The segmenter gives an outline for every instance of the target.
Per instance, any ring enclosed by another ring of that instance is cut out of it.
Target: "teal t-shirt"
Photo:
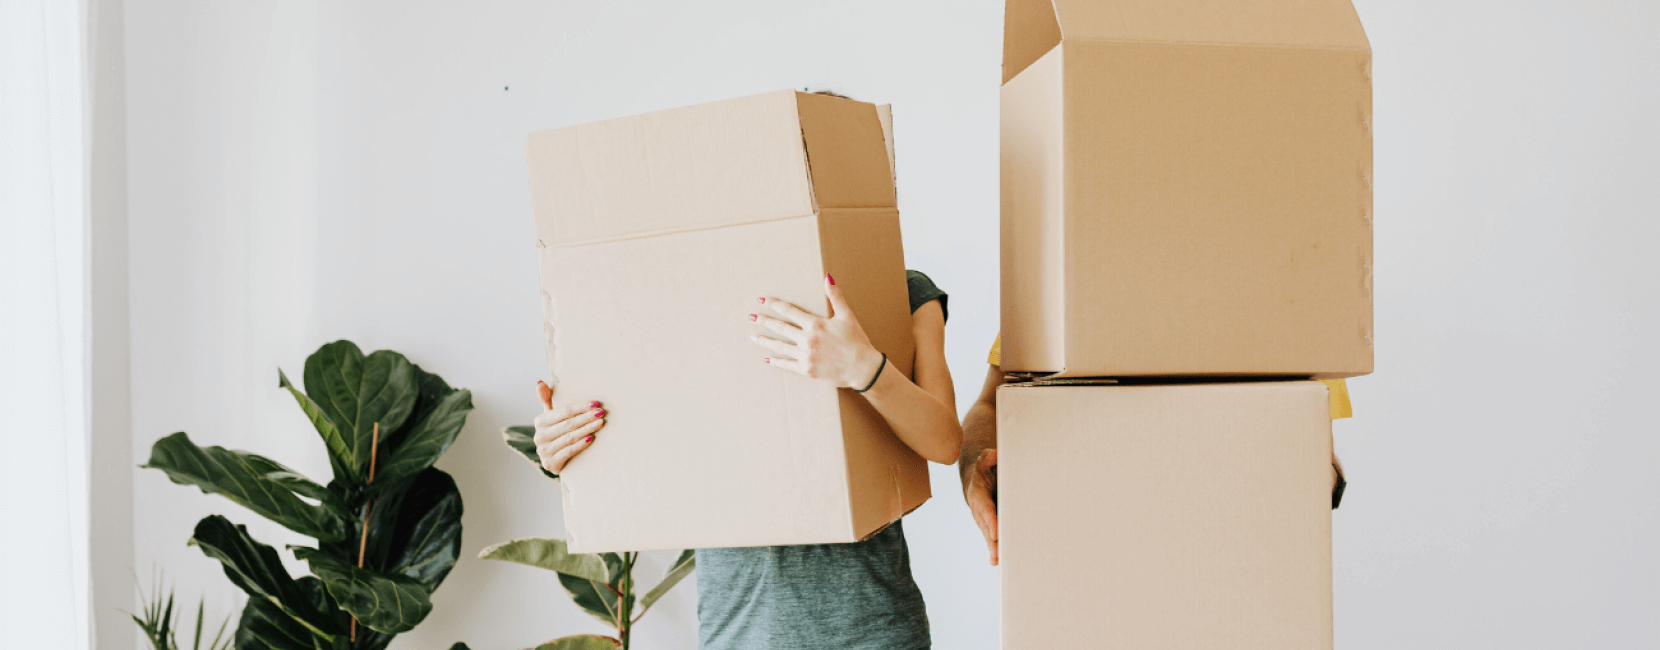
[[[701,650],[917,650],[931,648],[926,607],[912,575],[901,521],[896,521],[869,539],[853,543],[697,550],[699,638]],[[931,300],[939,300],[943,312],[948,297],[925,275],[916,271],[906,271],[912,312]]]

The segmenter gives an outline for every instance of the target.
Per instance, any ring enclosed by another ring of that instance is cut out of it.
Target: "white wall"
[[[555,488],[504,449],[495,431],[533,417],[532,382],[545,374],[523,155],[524,134],[535,130],[785,87],[831,88],[894,106],[908,261],[953,294],[948,351],[964,403],[977,391],[996,324],[996,108],[1002,3],[790,2],[245,2],[127,0],[133,449],[141,462],[155,438],[182,429],[201,442],[257,450],[319,477],[328,471],[320,446],[293,402],[275,387],[276,366],[297,374],[310,350],[337,337],[399,351],[473,392],[478,409],[442,467],[455,474],[468,504],[463,561],[438,593],[433,615],[394,648],[440,648],[462,639],[478,650],[525,647],[556,635],[603,630],[569,603],[548,573],[469,559],[483,546],[518,536],[561,534]],[[1654,120],[1660,7],[1640,2],[1529,2],[1483,11],[1484,2],[1360,2],[1376,53],[1378,374],[1352,382],[1358,418],[1338,424],[1338,444],[1354,482],[1336,521],[1337,632],[1340,648],[1626,646],[1660,637],[1660,522],[1655,515],[1660,447],[1648,412],[1660,383],[1642,369],[1656,365],[1657,273],[1642,256],[1660,235],[1650,205],[1660,132]],[[938,648],[996,647],[996,576],[956,492],[954,470],[935,468],[935,498],[906,525]],[[205,591],[219,614],[234,611],[234,590],[186,540],[201,515],[223,511],[271,544],[298,540],[239,508],[139,469],[134,477],[136,570],[165,567],[184,595]],[[684,585],[637,629],[639,648],[691,648],[695,643],[694,588]]]

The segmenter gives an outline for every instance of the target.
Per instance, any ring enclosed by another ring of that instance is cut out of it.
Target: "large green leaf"
[[[318,636],[269,601],[251,597],[243,611],[235,636],[235,649],[241,650],[346,650],[353,647],[347,634],[350,618],[334,608],[328,600],[321,581],[312,576],[305,576],[294,581],[317,609],[335,612],[332,629],[340,630],[331,644],[327,639]],[[360,643],[355,645],[355,650],[363,650],[362,638],[367,630],[359,630]]]
[[[429,591],[435,591],[459,558],[462,539],[463,500],[452,476],[435,468],[428,468],[406,483],[406,487],[378,498],[371,508],[371,542],[376,546],[373,566],[386,573],[401,574],[421,581]]]
[[[535,430],[533,426],[525,425],[506,427],[503,431],[503,438],[508,446],[531,462],[535,466],[546,476],[558,480],[559,476],[543,468],[534,441]]]
[[[601,556],[595,554],[569,553],[565,540],[543,538],[522,538],[488,547],[479,554],[480,559],[507,561],[549,570],[574,577],[604,583],[609,581],[608,568]]]
[[[411,630],[431,611],[430,593],[419,580],[401,575],[390,575],[356,567],[345,559],[312,548],[294,548],[296,557],[306,561],[315,575],[321,579],[338,605],[356,617],[360,623],[383,633],[394,634]]]
[[[248,454],[244,457],[254,470],[266,479],[274,482],[301,496],[317,500],[323,506],[337,516],[345,520],[354,518],[350,508],[340,495],[291,469],[265,457]]]
[[[395,481],[414,475],[431,466],[447,451],[459,435],[473,406],[469,390],[452,388],[436,375],[424,372],[418,366],[413,368],[418,380],[419,391],[414,414],[404,432],[398,432],[396,439],[385,439],[383,443],[391,447],[389,455],[376,471],[376,484],[386,481]]]
[[[695,550],[688,549],[684,551],[669,568],[664,578],[639,601],[639,610],[637,616],[642,616],[654,603],[695,570]]]
[[[387,350],[376,351],[366,357],[353,342],[341,340],[324,345],[307,359],[304,371],[306,394],[324,416],[337,428],[344,442],[344,449],[331,448],[353,472],[355,476],[365,476],[374,439],[374,427],[378,422],[382,438],[399,429],[413,410],[417,395],[417,387],[414,366],[403,355]]]
[[[263,599],[295,623],[307,629],[311,634],[331,643],[339,632],[302,585],[289,576],[275,549],[249,537],[245,526],[233,524],[220,515],[210,515],[197,523],[190,543],[200,548],[205,554],[221,563],[226,577],[250,596],[250,602]]]
[[[617,650],[623,647],[620,641],[612,637],[597,635],[575,635],[558,638],[538,646],[533,650]]]
[[[350,525],[349,514],[337,511],[338,503],[327,502],[322,505],[311,505],[290,491],[297,474],[275,462],[259,456],[213,446],[202,448],[195,445],[183,431],[157,440],[153,447],[150,461],[141,467],[160,469],[176,484],[197,486],[205,493],[222,495],[285,527],[305,535],[323,540],[334,541],[346,539]],[[285,475],[274,479],[267,475],[273,472]]]

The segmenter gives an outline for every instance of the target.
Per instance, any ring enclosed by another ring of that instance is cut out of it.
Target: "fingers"
[[[536,432],[532,439],[539,445],[545,444],[573,430],[586,425],[591,422],[604,419],[607,412],[597,400],[590,402],[573,404],[560,411],[547,411],[535,418]]]
[[[544,456],[543,468],[552,473],[559,474],[572,459],[593,444],[596,436],[588,434],[576,439],[573,443],[564,446],[549,456]]]
[[[553,410],[552,401],[553,389],[544,382],[539,380],[537,381],[538,390],[538,394],[540,401],[543,405],[545,410]]]
[[[852,312],[845,301],[840,290],[835,284],[834,278],[830,274],[826,274],[825,279],[825,292],[831,306],[831,318],[848,318],[852,317]]]
[[[775,339],[753,335],[749,339],[758,345],[782,356],[794,359],[801,357],[801,351],[799,347]]]
[[[751,314],[751,320],[764,327],[797,343],[803,342],[806,336],[802,329],[789,322],[763,314]]]
[[[983,485],[970,488],[969,501],[970,509],[976,524],[985,540],[990,561],[993,566],[998,565],[998,528],[996,508],[990,497],[989,493]]]
[[[801,327],[820,319],[820,317],[807,312],[788,302],[774,298],[760,298],[761,302],[774,311]]]
[[[804,363],[793,359],[772,357],[767,357],[762,360],[767,363],[776,367],[793,372],[811,378],[813,376],[809,371]]]

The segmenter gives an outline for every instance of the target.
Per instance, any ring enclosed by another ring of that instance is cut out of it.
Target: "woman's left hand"
[[[883,355],[873,347],[830,276],[826,274],[824,288],[832,310],[830,317],[819,317],[777,298],[764,297],[759,300],[781,318],[765,314],[751,314],[750,319],[778,334],[783,340],[755,335],[750,336],[752,341],[776,354],[765,358],[763,362],[812,378],[828,381],[837,386],[861,389],[869,384],[883,362]]]

